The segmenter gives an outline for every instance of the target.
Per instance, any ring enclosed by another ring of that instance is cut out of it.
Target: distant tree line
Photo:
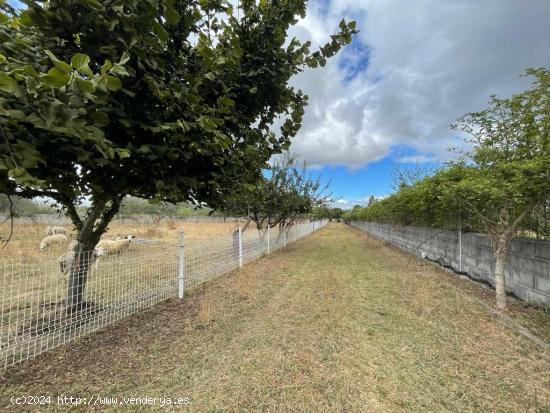
[[[56,213],[56,209],[51,205],[45,202],[35,199],[31,200],[14,196],[9,197],[5,194],[0,194],[0,214],[8,214],[12,213],[16,216],[26,216],[35,214],[52,213]]]
[[[336,220],[341,219],[345,211],[341,208],[335,207],[331,207],[327,205],[322,205],[313,210],[312,217],[319,220],[323,219]]]

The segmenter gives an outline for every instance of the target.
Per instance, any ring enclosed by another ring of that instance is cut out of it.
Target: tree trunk
[[[104,200],[98,200],[92,204],[84,221],[80,221],[79,216],[71,216],[76,228],[78,228],[77,243],[70,268],[67,290],[66,310],[69,314],[85,310],[87,306],[84,296],[87,281],[94,258],[94,250],[102,234],[107,230],[107,226],[118,212],[120,207],[120,203],[124,196],[123,194],[117,194],[110,202],[110,206],[106,207],[108,201]]]
[[[74,257],[70,266],[67,293],[67,312],[72,313],[79,312],[86,308],[86,304],[84,298],[84,293],[89,273],[90,268],[93,263],[94,249],[98,241],[93,240],[92,233],[86,234],[79,233],[77,246],[74,252]]]
[[[504,234],[499,236],[497,248],[494,254],[496,259],[495,264],[495,269],[494,273],[496,296],[497,309],[502,309],[506,308],[506,295],[505,274],[507,267],[507,257],[509,241],[509,237]]]

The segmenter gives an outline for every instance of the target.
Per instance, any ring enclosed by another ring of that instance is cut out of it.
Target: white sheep
[[[67,235],[67,231],[64,227],[54,226],[48,226],[45,231],[45,235],[47,236],[57,234],[62,234]]]
[[[39,247],[41,251],[48,250],[51,246],[56,245],[63,245],[67,243],[69,238],[65,235],[61,234],[54,234],[56,235],[51,235],[44,238],[41,242]]]
[[[118,255],[124,252],[129,247],[131,240],[135,236],[129,235],[122,239],[112,240],[104,239],[99,242],[96,247],[96,250],[102,249],[104,250],[100,252],[100,256],[107,255]]]
[[[78,244],[78,240],[74,239],[69,243],[68,250],[69,252],[74,251],[72,252],[76,251],[77,246]]]

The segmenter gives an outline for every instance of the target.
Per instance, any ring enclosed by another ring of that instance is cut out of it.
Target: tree
[[[330,213],[328,218],[333,219],[341,219],[342,216],[344,212],[345,211],[341,208],[335,207],[337,208],[332,208],[330,209]]]
[[[314,209],[312,214],[315,219],[340,219],[344,212],[341,208],[331,208],[324,204],[319,206]]]
[[[70,272],[67,290],[67,309],[72,312],[85,308],[84,294],[88,272],[87,251],[92,251],[127,195],[167,202],[207,203],[214,207],[236,186],[257,181],[268,158],[287,147],[300,126],[308,96],[288,85],[290,78],[307,67],[322,65],[349,41],[355,32],[355,23],[340,22],[340,32],[330,37],[331,41],[312,54],[308,44],[295,39],[287,41],[287,31],[306,11],[306,0],[288,2],[240,1],[240,20],[231,5],[221,0],[172,0],[128,1],[62,0],[40,1],[26,0],[27,9],[20,12],[1,2],[0,25],[0,192],[25,198],[48,197],[54,200],[67,212],[77,232],[76,258]],[[278,137],[270,131],[270,126],[278,116],[286,117]]]
[[[433,166],[429,164],[425,164],[417,162],[411,167],[405,167],[401,161],[394,161],[392,164],[392,168],[390,178],[390,185],[394,191],[398,191],[399,189],[414,185],[416,183],[429,176],[434,174],[437,170],[438,166]]]
[[[374,195],[370,195],[368,199],[366,207],[369,207],[373,205],[377,200],[375,196]]]
[[[470,148],[459,161],[452,162],[432,175],[411,181],[402,179],[397,191],[388,198],[375,202],[366,208],[355,209],[345,214],[345,220],[364,220],[406,225],[418,225],[442,228],[456,228],[459,223],[465,229],[488,233],[495,261],[494,273],[497,308],[506,308],[505,277],[510,242],[531,214],[539,221],[547,223],[548,210],[550,203],[550,72],[545,69],[528,69],[527,74],[535,78],[530,88],[507,99],[492,96],[488,109],[464,115],[453,128],[468,133]]]
[[[470,135],[472,148],[466,155],[466,161],[457,163],[453,166],[464,176],[456,184],[449,187],[451,195],[465,206],[472,214],[471,225],[476,226],[490,235],[495,261],[495,268],[494,272],[497,308],[506,307],[505,278],[509,246],[519,227],[533,209],[537,207],[542,207],[547,203],[550,190],[550,71],[540,68],[526,71],[535,79],[531,88],[508,99],[492,96],[489,108],[463,116],[454,127]]]
[[[246,217],[248,221],[245,225],[245,230],[250,222],[254,222],[258,231],[264,228],[278,226],[284,229],[292,225],[296,219],[312,212],[318,207],[329,201],[329,197],[326,193],[327,186],[322,185],[319,176],[315,180],[306,174],[305,163],[300,164],[295,154],[286,154],[275,161],[268,172],[268,177],[264,176],[258,185],[245,187],[228,198],[221,209],[229,215]]]

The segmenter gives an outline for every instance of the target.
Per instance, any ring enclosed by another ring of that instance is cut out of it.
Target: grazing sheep
[[[48,226],[45,231],[45,235],[47,236],[57,234],[62,234],[67,235],[67,232],[65,228],[64,227],[54,226]]]
[[[73,252],[75,251],[78,244],[78,240],[74,239],[76,240],[72,240],[69,244],[68,249],[69,252]]]
[[[65,235],[61,234],[54,234],[56,235],[51,235],[44,238],[41,242],[39,247],[41,251],[48,250],[51,246],[56,245],[63,245],[67,243],[69,238]]]
[[[129,247],[131,240],[135,236],[129,235],[122,239],[112,240],[105,240],[107,239],[102,240],[97,244],[96,249],[101,249],[105,250],[101,252],[101,255],[118,255],[124,252]]]
[[[107,255],[106,250],[105,248],[101,247],[96,247],[94,250],[94,254],[95,254],[97,258],[99,258]]]

